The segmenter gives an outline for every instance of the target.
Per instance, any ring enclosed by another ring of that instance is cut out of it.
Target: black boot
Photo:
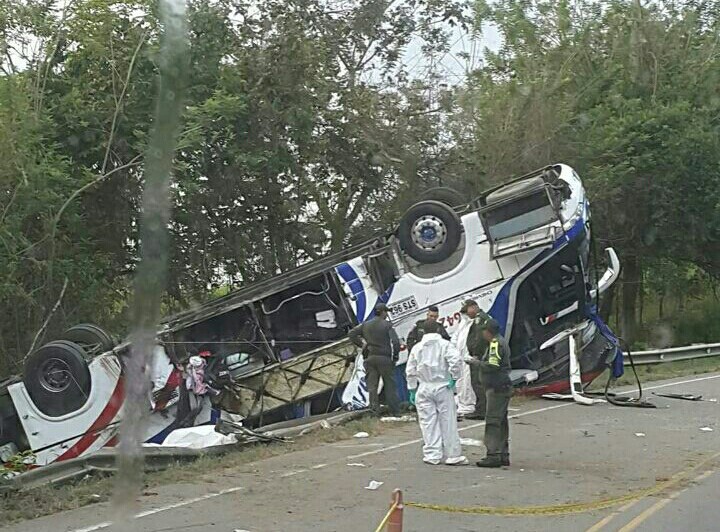
[[[510,462],[509,455],[505,455],[501,457],[501,462],[502,466],[508,467],[510,466]]]
[[[480,461],[476,463],[477,467],[486,468],[499,468],[503,466],[502,460],[498,457],[487,457]]]

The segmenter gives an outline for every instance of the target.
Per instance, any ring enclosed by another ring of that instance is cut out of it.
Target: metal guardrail
[[[720,356],[720,343],[712,344],[699,344],[680,347],[631,352],[635,365],[651,364],[703,358],[716,356]],[[623,361],[625,366],[630,366],[630,361],[626,353]]]

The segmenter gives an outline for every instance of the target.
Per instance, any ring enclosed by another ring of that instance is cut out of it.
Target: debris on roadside
[[[143,444],[144,447],[165,447],[194,449],[198,450],[210,447],[230,445],[234,445],[238,443],[238,438],[233,434],[223,434],[216,431],[214,426],[210,425],[199,426],[177,429],[171,432],[163,442],[162,444]]]
[[[702,401],[702,395],[687,394],[673,393],[659,393],[653,392],[653,395],[660,397],[675,399],[685,400],[690,401]]]
[[[362,431],[357,433],[352,437],[360,439],[361,438],[367,438],[370,436],[369,433]]]
[[[640,432],[635,433],[635,436],[638,437],[645,437],[646,435],[647,434]]]
[[[389,416],[385,417],[381,417],[380,420],[382,422],[412,422],[416,421],[417,418],[414,416],[408,415],[404,415],[400,417]]]
[[[704,432],[713,432],[714,430],[713,428],[706,426],[705,427],[701,427],[700,430]]]
[[[214,428],[217,433],[225,435],[231,435],[236,437],[236,439],[240,440],[244,443],[265,442],[278,442],[285,443],[293,441],[288,438],[274,435],[270,433],[260,432],[250,429],[236,422],[221,419],[217,423]]]
[[[372,490],[376,490],[384,484],[384,482],[374,481],[376,480],[372,480],[368,483],[370,484],[363,489]]]
[[[359,467],[363,468],[367,467],[365,464],[361,463],[347,463],[346,466],[351,467]]]

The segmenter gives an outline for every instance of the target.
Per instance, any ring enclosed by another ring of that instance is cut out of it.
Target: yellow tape
[[[668,480],[657,483],[653,486],[631,492],[621,496],[593,501],[542,506],[530,506],[524,507],[512,506],[502,507],[480,506],[462,507],[464,506],[443,505],[415,502],[405,502],[406,506],[433,511],[485,515],[515,516],[532,515],[544,515],[548,516],[574,514],[610,508],[625,503],[660,493],[677,484],[691,472],[698,469],[720,457],[720,452],[690,469],[676,474]]]
[[[389,519],[393,512],[397,507],[398,504],[396,500],[391,506],[389,510],[386,515],[377,528],[375,532],[381,532],[382,530],[386,525]]]

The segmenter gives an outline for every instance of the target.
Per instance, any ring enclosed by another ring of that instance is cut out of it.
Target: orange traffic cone
[[[386,526],[386,532],[402,532],[403,524],[403,509],[404,507],[401,489],[394,489],[391,504],[391,509],[394,506]]]

